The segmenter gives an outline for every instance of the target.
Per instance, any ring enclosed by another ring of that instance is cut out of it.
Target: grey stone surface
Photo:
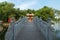
[[[38,30],[37,26],[35,26],[34,22],[27,22],[29,21],[25,18],[24,18],[20,20],[19,20],[11,25],[10,26],[7,31],[5,36],[5,40],[45,40],[45,38],[41,32],[41,31]]]
[[[53,36],[52,31],[50,24],[51,23],[48,23],[39,18],[35,17],[32,22],[28,22],[27,18],[22,18],[20,21],[20,19],[16,22],[11,24],[7,31],[5,36],[5,40],[53,40]]]
[[[21,18],[23,19],[20,19],[16,22],[11,23],[11,24],[8,29],[5,35],[5,40],[14,40],[14,36],[23,28],[23,25],[26,21],[25,22],[26,18]]]
[[[16,35],[15,40],[45,40],[45,38],[41,32],[41,30],[40,32],[36,26],[35,26],[33,22],[29,23],[31,22],[27,22],[24,27],[21,31],[18,31],[20,32]]]
[[[42,33],[46,38],[46,40],[51,40],[55,39],[54,36],[55,36],[52,30],[54,29],[51,27],[51,22],[46,22],[41,19],[42,18],[35,17],[34,19],[35,23],[37,26],[39,30],[39,31],[43,32]]]

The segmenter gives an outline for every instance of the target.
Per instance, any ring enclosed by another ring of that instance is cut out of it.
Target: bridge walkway
[[[19,31],[19,32],[16,36],[14,40],[46,40],[41,31],[38,30],[37,25],[36,27],[33,21],[31,22],[26,22],[24,27],[23,27],[21,31]]]

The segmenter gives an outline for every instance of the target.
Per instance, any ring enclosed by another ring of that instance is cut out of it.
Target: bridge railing
[[[54,40],[55,37],[53,36],[55,36],[53,32],[53,28],[51,27],[51,23],[50,22],[46,22],[41,19],[42,18],[35,17],[34,22],[35,20],[35,23],[38,28],[46,38],[46,40]]]
[[[5,40],[14,40],[15,38],[15,37],[19,31],[20,30],[25,26],[22,24],[25,24],[26,20],[25,16],[24,18],[20,19],[19,20],[15,22],[13,21],[10,25],[5,35]]]

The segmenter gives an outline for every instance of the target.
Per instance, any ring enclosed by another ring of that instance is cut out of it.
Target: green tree
[[[35,15],[35,10],[28,9],[27,12],[27,13],[31,13],[29,14],[34,13]]]
[[[43,7],[43,8],[36,11],[35,15],[37,15],[37,16],[42,18],[42,19],[46,21],[49,17],[50,18],[53,19],[54,17],[54,13],[53,9],[46,6]]]
[[[0,18],[1,16],[0,20],[2,20],[7,21],[8,17],[11,12],[10,10],[12,10],[14,6],[14,4],[5,2],[1,2],[3,3],[0,3]]]

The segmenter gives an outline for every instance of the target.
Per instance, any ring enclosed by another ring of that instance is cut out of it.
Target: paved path
[[[17,35],[15,38],[15,40],[46,40],[44,36],[43,35],[34,24],[33,22],[27,22],[23,28]]]

